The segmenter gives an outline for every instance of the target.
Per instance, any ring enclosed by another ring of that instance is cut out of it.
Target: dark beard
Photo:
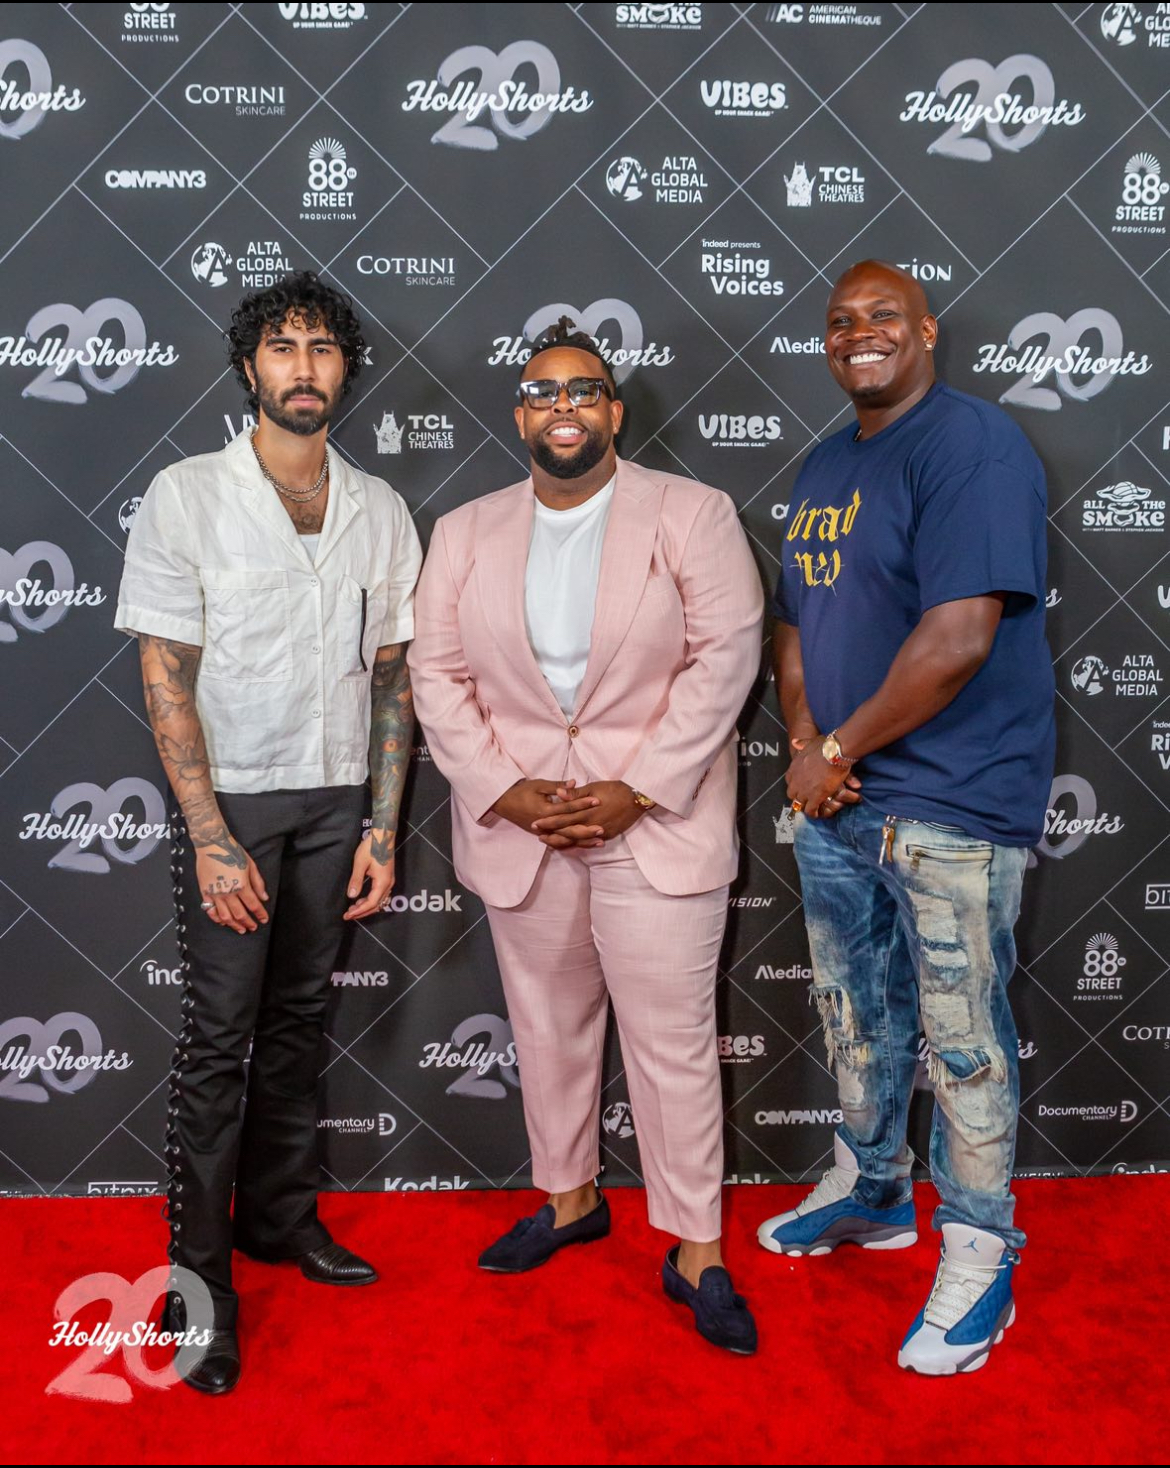
[[[310,436],[318,432],[329,423],[338,401],[322,401],[319,409],[289,409],[262,383],[258,383],[257,391],[261,408],[273,423],[289,432],[302,436]],[[294,396],[296,392],[290,392],[288,396]]]
[[[537,466],[553,477],[564,480],[580,478],[589,472],[603,459],[608,447],[600,433],[587,429],[587,437],[578,450],[569,456],[558,455],[540,434],[528,444],[530,454]]]

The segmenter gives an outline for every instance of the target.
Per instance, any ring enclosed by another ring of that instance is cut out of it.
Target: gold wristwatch
[[[849,757],[843,754],[835,730],[824,739],[821,749],[823,758],[835,768],[848,769],[857,762],[857,757]]]
[[[655,808],[657,803],[653,799],[639,791],[631,789],[634,802],[642,809],[647,811]]]

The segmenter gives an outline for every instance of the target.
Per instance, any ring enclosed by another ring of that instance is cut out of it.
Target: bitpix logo
[[[1170,882],[1148,882],[1145,889],[1145,910],[1150,911],[1170,912]]]

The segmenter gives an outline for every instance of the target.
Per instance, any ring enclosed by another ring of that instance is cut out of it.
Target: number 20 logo
[[[1018,54],[1009,57],[995,67],[978,58],[967,58],[951,64],[939,77],[936,91],[944,98],[965,84],[973,82],[977,90],[970,106],[978,108],[987,140],[970,136],[963,129],[963,118],[957,118],[946,131],[928,146],[928,153],[958,159],[984,162],[992,159],[993,147],[1012,153],[1018,152],[1038,139],[1048,126],[1045,115],[1026,123],[1015,133],[1006,133],[1001,124],[990,115],[999,97],[1011,94],[1015,83],[1022,79],[1030,84],[1033,94],[1032,108],[1049,109],[1055,101],[1055,80],[1045,61],[1029,54]]]
[[[552,52],[540,42],[525,40],[510,43],[498,54],[481,45],[469,45],[459,48],[445,59],[437,73],[439,82],[447,88],[466,72],[477,72],[483,93],[496,98],[505,84],[511,81],[523,64],[536,68],[537,91],[546,95],[559,93],[560,69]],[[499,140],[490,127],[473,122],[467,112],[460,112],[436,132],[430,141],[489,152],[498,149]],[[501,108],[491,108],[491,124],[501,136],[521,141],[530,137],[551,121],[552,109],[545,106],[529,112],[522,121],[513,122]]]

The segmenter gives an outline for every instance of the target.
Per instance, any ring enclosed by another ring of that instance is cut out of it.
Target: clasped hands
[[[517,782],[493,805],[492,810],[519,827],[533,834],[544,844],[557,849],[599,847],[631,827],[645,812],[634,800],[632,787],[622,781],[596,781],[577,789],[575,780],[555,781],[524,779]]]
[[[789,799],[811,819],[835,817],[845,805],[860,803],[861,780],[856,774],[843,772],[823,757],[820,736],[789,739],[793,757],[786,775],[786,786]]]

